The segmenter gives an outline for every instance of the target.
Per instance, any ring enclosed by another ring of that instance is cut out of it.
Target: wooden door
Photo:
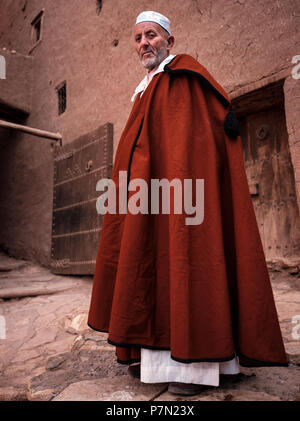
[[[284,107],[282,103],[266,109],[262,109],[257,112],[253,111],[239,118],[246,171],[253,202],[262,241],[267,260],[291,256],[298,252],[299,245],[297,240],[296,227],[299,221],[299,217],[295,189],[294,170],[291,162],[285,118]]]
[[[83,274],[88,275],[94,273],[95,262],[103,217],[97,213],[96,202],[100,194],[96,189],[96,184],[100,178],[110,178],[112,169],[113,153],[113,124],[107,124],[88,134],[78,138],[71,143],[64,146],[55,148],[54,169],[53,221],[52,234],[52,254],[51,269],[53,273],[62,274]]]

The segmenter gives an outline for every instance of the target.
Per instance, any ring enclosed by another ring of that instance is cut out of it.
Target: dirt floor
[[[92,285],[92,277],[54,275],[47,269],[32,263],[11,258],[1,252],[0,262],[0,400],[13,401],[19,400],[42,401],[80,401],[84,400],[125,401],[139,400],[152,401],[229,401],[291,401],[300,400],[300,268],[296,265],[282,265],[274,264],[269,267],[275,300],[285,345],[290,361],[289,367],[277,367],[250,369],[241,367],[241,374],[234,376],[221,377],[220,387],[213,387],[193,397],[182,397],[170,394],[167,390],[168,384],[144,384],[128,375],[126,366],[118,364],[115,357],[115,348],[107,343],[107,334],[92,331],[87,325],[87,316]]]

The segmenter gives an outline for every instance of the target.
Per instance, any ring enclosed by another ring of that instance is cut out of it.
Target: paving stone
[[[80,349],[82,350],[97,351],[99,352],[104,351],[109,351],[115,353],[115,347],[111,345],[107,344],[108,345],[100,345],[96,343],[85,342],[81,347]]]
[[[87,313],[82,313],[75,316],[72,321],[70,327],[78,331],[88,330],[89,329],[87,323],[88,316]]]
[[[107,333],[95,331],[91,329],[89,329],[89,332],[85,334],[85,338],[86,340],[90,340],[96,342],[103,341],[107,341],[108,335]]]
[[[282,289],[284,290],[278,290],[274,292],[274,297],[276,298],[276,302],[287,302],[294,303],[299,305],[299,311],[300,309],[300,291],[296,290]]]
[[[80,335],[76,337],[73,342],[71,346],[71,350],[76,350],[80,348],[81,348],[81,347],[85,342],[84,336]]]
[[[25,362],[29,360],[34,359],[38,357],[40,357],[40,353],[35,350],[23,350],[19,352],[17,351],[14,358],[11,361],[11,363]]]
[[[295,316],[300,315],[300,304],[298,303],[292,302],[276,301],[276,307],[278,314],[279,319],[282,320],[291,320]]]
[[[48,295],[63,291],[69,288],[71,288],[71,286],[64,287],[58,288],[59,287],[52,288],[48,287],[44,288],[39,287],[41,286],[35,287],[30,286],[28,287],[4,288],[0,290],[0,296],[2,299],[6,299],[24,297],[28,297],[44,295]]]
[[[25,343],[22,347],[23,350],[29,349],[37,347],[40,347],[45,344],[54,342],[57,334],[57,328],[54,326],[48,326],[47,328],[43,328],[38,330],[35,335],[34,338]]]
[[[29,387],[29,397],[39,391],[50,389],[54,389],[56,396],[70,384],[85,380],[92,380],[100,378],[107,378],[112,379],[116,377],[120,378],[127,373],[127,367],[124,366],[117,363],[115,359],[115,353],[105,350],[100,351],[80,350],[64,353],[61,355],[57,355],[54,359],[54,367],[56,361],[58,365],[53,369],[47,365],[43,372],[31,379]],[[59,362],[63,360],[64,360],[60,366]]]
[[[55,401],[145,401],[149,400],[166,390],[167,384],[144,384],[135,379],[134,379],[127,375],[115,378],[108,378],[93,380],[83,381],[71,384],[53,399]]]
[[[27,396],[25,390],[16,389],[16,388],[7,386],[9,387],[0,387],[0,401],[12,401],[27,400]]]
[[[78,331],[75,329],[71,327],[67,327],[66,332],[71,334],[74,335],[78,335]]]
[[[53,322],[57,322],[57,316],[55,314],[51,313],[47,314],[46,314],[38,318],[36,321],[39,326],[47,326]]]
[[[73,336],[69,335],[69,336],[62,339],[58,340],[57,339],[53,342],[48,343],[43,346],[43,350],[48,354],[46,355],[54,355],[58,353],[63,353],[67,351],[71,348],[74,338]]]
[[[288,355],[290,363],[300,365],[300,340],[297,341],[288,343],[285,344],[285,348],[286,352]]]
[[[27,400],[34,401],[49,401],[55,396],[55,392],[54,389],[46,389],[44,390],[39,391],[32,393],[29,389],[26,396]]]
[[[42,370],[45,370],[40,367],[40,365],[45,365],[42,363],[37,367],[33,365],[26,363],[25,367],[20,364],[17,366],[15,364],[8,369],[2,374],[1,379],[1,387],[12,387],[17,390],[21,391],[26,397],[27,393],[28,385],[31,380],[31,378],[40,375]]]
[[[66,354],[59,354],[61,355],[57,355],[50,358],[49,359],[47,363],[46,368],[48,370],[57,370],[58,368],[62,368],[63,364],[66,362],[67,358]]]

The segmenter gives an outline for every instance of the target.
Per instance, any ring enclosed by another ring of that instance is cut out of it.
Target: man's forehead
[[[162,33],[164,30],[164,29],[160,27],[160,25],[154,22],[149,21],[146,22],[142,22],[135,25],[133,31],[135,35],[152,30],[153,30],[156,32]]]

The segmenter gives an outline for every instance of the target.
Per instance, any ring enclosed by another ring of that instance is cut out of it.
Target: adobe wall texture
[[[0,55],[2,47],[33,58],[32,110],[26,122],[27,125],[62,134],[65,144],[107,122],[114,123],[114,142],[116,147],[132,105],[130,98],[136,86],[145,74],[133,49],[132,28],[137,14],[144,10],[155,10],[167,15],[171,21],[176,43],[172,53],[189,53],[202,63],[230,95],[242,88],[246,90],[254,83],[281,72],[289,73],[293,66],[292,57],[298,54],[300,3],[295,0],[184,0],[164,0],[147,1],[143,0],[104,0],[101,13],[96,13],[96,0],[75,0],[67,2],[63,0],[1,0],[0,43]],[[49,141],[24,134],[1,130],[2,142],[0,161],[1,172],[0,189],[2,232],[0,244],[16,256],[30,258],[46,265],[50,263],[53,179],[53,162],[52,149]],[[297,109],[300,81],[289,77],[285,84],[287,121],[299,195],[300,187],[300,130]],[[44,13],[42,40],[32,51],[31,22],[43,7]],[[67,83],[67,111],[59,117],[55,87],[65,79]]]

